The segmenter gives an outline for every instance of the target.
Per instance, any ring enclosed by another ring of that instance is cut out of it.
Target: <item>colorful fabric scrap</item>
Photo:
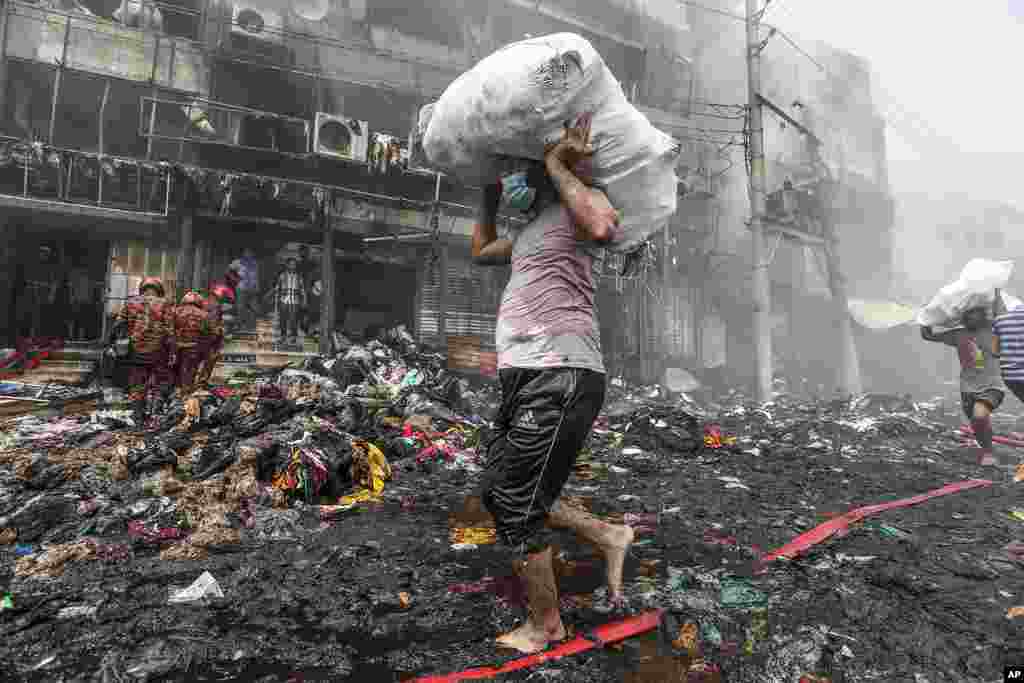
[[[317,495],[327,482],[329,473],[326,464],[327,459],[320,449],[305,447],[295,447],[292,451],[292,455],[287,467],[284,471],[278,473],[273,477],[272,486],[277,489],[293,495],[301,493],[308,503]]]

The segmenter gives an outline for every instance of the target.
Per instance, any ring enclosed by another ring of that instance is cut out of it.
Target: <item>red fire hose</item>
[[[840,531],[848,529],[849,525],[868,517],[888,510],[913,506],[931,499],[976,488],[991,486],[994,482],[987,480],[969,480],[956,483],[909,498],[857,508],[841,516],[828,521],[798,536],[794,540],[780,548],[767,554],[762,560],[764,564],[785,556],[789,560]]]
[[[661,610],[657,610],[600,626],[590,634],[593,640],[579,635],[572,640],[561,644],[549,650],[517,659],[497,667],[481,667],[450,674],[434,676],[427,676],[415,679],[410,683],[455,683],[466,680],[492,679],[497,676],[580,653],[609,643],[613,643],[657,628],[661,618]]]

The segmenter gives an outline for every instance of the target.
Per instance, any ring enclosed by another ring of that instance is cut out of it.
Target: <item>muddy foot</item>
[[[549,643],[563,640],[566,636],[565,626],[560,626],[557,632],[550,634],[535,627],[530,621],[526,621],[522,626],[497,638],[496,642],[498,646],[516,650],[525,654],[532,654],[542,651],[548,647]]]
[[[624,601],[622,585],[623,569],[625,557],[635,537],[634,531],[630,526],[616,525],[611,527],[607,537],[601,545],[607,565],[608,598],[613,603]]]

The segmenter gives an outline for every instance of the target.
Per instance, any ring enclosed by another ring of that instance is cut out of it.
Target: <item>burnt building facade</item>
[[[709,370],[729,366],[744,376],[750,323],[744,158],[746,99],[742,22],[668,0],[490,0],[428,0],[414,4],[380,0],[88,0],[36,3],[6,0],[0,27],[0,226],[0,317],[12,345],[18,335],[59,335],[81,354],[96,346],[108,314],[149,275],[163,278],[172,297],[215,281],[236,258],[251,264],[245,295],[252,312],[234,350],[249,360],[278,352],[272,286],[287,257],[297,257],[317,288],[310,296],[310,332],[325,311],[332,326],[356,336],[372,328],[405,323],[425,342],[448,348],[460,369],[491,373],[496,308],[508,273],[472,266],[468,250],[476,192],[428,169],[411,135],[419,109],[480,58],[524,36],[571,30],[593,41],[633,102],[657,125],[683,142],[679,213],[661,238],[653,239],[641,276],[620,279],[612,262],[604,265],[600,303],[610,367],[653,381],[666,364]],[[780,289],[810,292],[816,285],[786,254],[790,238],[779,249]],[[809,97],[801,101],[842,132],[854,127]],[[797,77],[770,65],[783,58],[766,52],[766,76],[781,88]],[[64,310],[75,312],[73,326],[43,324]],[[884,233],[885,218],[854,218]],[[768,96],[788,104],[800,98],[768,89]],[[299,350],[313,353],[318,343],[306,334]],[[835,172],[851,176],[861,163],[851,161]],[[845,200],[856,213],[866,204],[852,194]],[[791,170],[771,174],[781,189]],[[884,195],[877,177],[866,192]],[[798,236],[814,231],[804,224],[792,228]],[[768,135],[769,158],[778,142]],[[845,263],[862,268],[852,253]]]

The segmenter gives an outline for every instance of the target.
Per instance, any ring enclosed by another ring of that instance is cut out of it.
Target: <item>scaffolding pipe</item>
[[[405,241],[424,240],[432,237],[431,233],[425,232],[421,233],[415,233],[400,235],[393,235],[363,238],[363,243],[373,243],[389,241]]]
[[[109,97],[110,89],[110,80],[106,79],[100,106],[99,115],[98,159],[101,163],[105,152],[105,135],[106,109]],[[102,167],[100,167],[98,175],[98,187],[97,204],[102,206],[103,198],[103,187],[104,187]]]
[[[54,79],[49,126],[47,139],[50,144],[54,142],[56,118],[62,79],[66,61],[72,21],[70,17],[66,19],[61,58],[57,65],[54,77]]]
[[[2,38],[0,38],[0,110],[6,117],[7,109],[7,93],[8,89],[7,85],[8,63],[7,51],[9,18],[11,3],[4,1],[0,20],[2,23]]]
[[[149,134],[147,138],[147,159],[152,159],[153,153],[153,133],[155,125],[156,113],[156,105],[155,101],[158,94],[156,82],[160,47],[161,42],[158,34],[155,39],[153,63],[150,81],[154,103],[150,113],[149,122]],[[140,186],[140,202],[141,200],[141,184]]]

